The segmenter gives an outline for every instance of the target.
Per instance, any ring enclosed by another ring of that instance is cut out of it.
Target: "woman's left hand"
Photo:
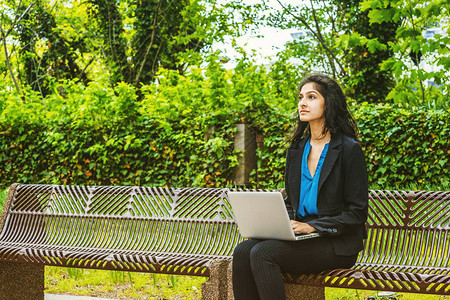
[[[317,230],[316,229],[310,225],[306,223],[299,222],[294,220],[291,220],[290,222],[293,230],[294,232],[298,232],[304,234],[308,234],[313,232]]]

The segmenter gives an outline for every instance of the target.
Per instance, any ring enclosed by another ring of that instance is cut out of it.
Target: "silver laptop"
[[[295,234],[290,224],[289,218],[282,196],[281,192],[233,192],[229,191],[227,194],[235,216],[239,231],[242,237],[247,238],[284,240],[293,241],[319,237],[320,233],[302,234]]]

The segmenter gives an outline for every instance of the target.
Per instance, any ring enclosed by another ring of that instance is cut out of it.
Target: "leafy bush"
[[[357,112],[357,117],[362,130],[362,141],[368,162],[369,171],[373,183],[382,185],[395,182],[397,184],[403,183],[410,184],[416,183],[429,185],[448,186],[449,182],[449,156],[450,152],[449,141],[450,132],[449,123],[449,111],[439,110],[426,110],[415,108],[407,110],[401,107],[393,109],[387,105],[372,106],[362,105]]]
[[[264,147],[257,150],[258,170],[251,175],[252,186],[260,188],[273,188],[283,186],[285,156],[287,145],[285,139],[290,133],[295,122],[296,101],[292,92],[293,80],[283,83],[275,79],[281,70],[275,66],[270,72],[243,59],[233,71],[225,70],[217,57],[211,56],[206,68],[191,68],[188,74],[182,76],[174,71],[160,70],[158,83],[142,86],[139,98],[134,87],[122,82],[111,88],[107,81],[92,82],[87,87],[70,82],[55,82],[54,93],[43,99],[30,90],[24,99],[6,91],[0,92],[0,166],[0,187],[5,187],[14,182],[30,183],[151,185],[224,187],[233,185],[233,168],[237,163],[238,153],[233,149],[234,124],[244,122],[250,125],[256,134],[264,136]],[[360,127],[360,139],[366,155],[371,185],[385,186],[395,184],[402,186],[413,184],[449,186],[449,111],[364,104],[351,106]]]
[[[358,124],[360,132],[360,141],[365,153],[369,176],[369,184],[375,187],[397,186],[401,187],[421,185],[425,188],[431,186],[449,187],[450,182],[449,175],[450,155],[449,138],[450,134],[449,119],[449,111],[439,110],[427,110],[415,108],[407,109],[400,107],[393,108],[388,105],[376,105],[364,103],[357,106],[351,106]],[[258,172],[253,173],[253,184],[265,187],[283,187],[283,182],[286,145],[283,140],[283,136],[288,136],[291,130],[291,126],[295,121],[283,112],[276,115],[271,115],[264,128],[264,148],[258,151]]]
[[[34,92],[28,92],[25,102],[11,93],[2,95],[3,110],[0,116],[0,163],[5,166],[0,172],[0,185],[5,186],[15,181],[41,183],[86,184],[104,184],[217,186],[231,185],[233,167],[237,164],[237,155],[232,146],[234,128],[233,124],[252,119],[252,112],[277,95],[272,95],[267,85],[267,74],[265,70],[243,60],[233,72],[223,68],[216,57],[212,56],[206,69],[192,68],[187,76],[182,76],[174,71],[160,70],[158,83],[142,87],[142,101],[137,100],[135,88],[124,83],[119,83],[112,89],[106,81],[91,83],[86,89],[83,85],[66,82],[55,83],[54,92],[42,101]],[[243,80],[245,76],[253,78],[250,82]]]

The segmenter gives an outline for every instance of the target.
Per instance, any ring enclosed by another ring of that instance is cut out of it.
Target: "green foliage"
[[[449,185],[450,146],[448,137],[450,133],[449,122],[449,110],[434,110],[420,109],[416,107],[408,108],[401,105],[394,107],[387,105],[379,105],[375,106],[364,103],[354,112],[361,131],[361,141],[366,157],[371,184],[383,186],[387,184],[403,186],[410,184],[424,184],[444,187]]]
[[[413,106],[426,106],[430,108],[448,108],[449,98],[450,51],[449,0],[434,0],[430,1],[420,0],[409,1],[403,0],[386,1],[372,0],[337,0],[317,1],[313,0],[296,4],[278,1],[276,9],[267,4],[263,20],[273,27],[284,29],[289,28],[299,30],[305,35],[288,44],[282,55],[297,59],[304,71],[319,70],[341,80],[347,95],[359,103],[367,102],[372,103],[408,103]],[[440,29],[439,33],[431,36],[427,29]]]
[[[46,293],[66,294],[117,299],[121,298],[132,299],[201,299],[201,294],[202,284],[209,279],[206,277],[170,275],[133,272],[132,276],[134,284],[126,282],[113,283],[108,273],[118,271],[109,271],[90,269],[84,269],[85,275],[77,280],[67,276],[67,268],[63,268],[48,266],[45,269],[45,289]],[[376,296],[379,292],[370,290],[361,290],[325,287],[325,293],[326,299],[355,300],[355,299],[362,300],[370,296]],[[402,300],[444,300],[446,296],[428,294],[398,293]],[[148,284],[152,282],[152,276],[156,276],[155,284]],[[172,278],[175,278],[176,285],[172,285]]]
[[[237,162],[237,154],[233,148],[234,124],[244,120],[262,128],[264,124],[256,116],[270,113],[270,109],[265,103],[276,98],[268,82],[268,76],[264,70],[243,59],[234,72],[223,69],[219,61],[212,57],[206,70],[193,67],[185,77],[175,71],[161,70],[157,83],[142,87],[143,100],[137,103],[135,87],[121,82],[112,88],[106,81],[92,82],[87,86],[65,82],[55,85],[55,90],[65,90],[63,95],[55,93],[41,101],[35,92],[29,91],[25,102],[13,94],[5,93],[0,101],[4,106],[0,119],[1,128],[0,161],[4,167],[0,175],[4,185],[8,185],[14,181],[42,183],[87,184],[108,184],[194,186],[226,186],[231,184],[233,168]],[[45,102],[52,102],[51,107],[45,106]],[[249,76],[253,80],[245,81]]]
[[[385,41],[381,43],[396,55],[394,55],[384,60],[380,65],[382,70],[391,72],[397,80],[394,88],[389,91],[386,100],[397,104],[401,103],[416,106],[426,106],[430,108],[448,108],[449,98],[450,79],[449,74],[450,66],[448,58],[450,51],[449,45],[450,41],[450,27],[448,21],[450,6],[449,2],[444,0],[427,1],[423,0],[407,1],[401,0],[389,1],[367,0],[362,2],[362,10],[367,12],[371,23],[383,28],[393,20],[402,22],[402,26],[397,27],[395,34],[395,42]],[[425,31],[431,28],[439,28],[443,32],[430,37],[425,36]],[[427,84],[428,81],[434,81],[437,86]],[[430,67],[425,67],[426,63]]]
[[[68,268],[64,268],[49,266],[45,267],[45,292],[47,293],[93,296],[112,299],[201,299],[201,293],[202,283],[209,279],[206,277],[171,275],[134,272],[128,272],[112,271],[89,269],[81,269],[84,273],[82,277],[76,278],[70,276]],[[156,280],[153,285],[152,276]]]
[[[3,109],[0,118],[0,164],[4,166],[0,171],[0,185],[5,187],[16,181],[25,183],[153,185],[223,187],[233,185],[233,168],[237,163],[238,153],[233,149],[234,124],[242,122],[249,124],[257,135],[264,137],[264,147],[258,149],[258,170],[252,174],[252,186],[262,188],[283,187],[286,140],[296,122],[295,110],[297,102],[289,88],[289,83],[277,83],[276,76],[282,68],[275,66],[268,72],[244,57],[233,71],[224,69],[217,56],[211,56],[205,69],[193,67],[184,76],[173,70],[160,70],[157,83],[141,87],[143,100],[138,102],[135,87],[125,83],[119,83],[112,88],[107,81],[92,82],[86,87],[80,83],[62,82],[54,86],[55,91],[64,90],[64,94],[53,93],[42,101],[36,92],[28,91],[24,100],[13,93],[3,93],[0,102]],[[352,103],[353,109],[361,130],[361,140],[367,159],[371,184],[383,186],[397,184],[401,187],[410,184],[448,186],[449,178],[448,110],[432,110],[425,108]]]
[[[111,82],[115,83],[124,80],[128,81],[130,69],[127,60],[127,43],[123,21],[123,17],[119,7],[118,1],[112,0],[89,0],[88,13],[93,26],[97,25],[98,26],[94,32],[98,34],[99,40],[98,38],[99,47],[102,51],[106,62],[109,67],[111,76]]]
[[[69,278],[76,280],[78,280],[82,278],[84,274],[84,270],[80,268],[68,268],[66,269],[68,274]]]
[[[20,43],[20,56],[23,63],[23,70],[19,75],[23,82],[28,84],[32,89],[39,92],[44,96],[52,92],[48,86],[52,79],[72,79],[77,78],[87,84],[88,80],[86,75],[79,67],[77,61],[77,52],[85,48],[83,42],[78,39],[68,40],[62,32],[62,28],[57,24],[55,16],[50,13],[51,9],[50,5],[45,2],[37,1],[35,6],[31,5],[31,9],[25,6],[19,6],[15,13],[23,16],[15,34]]]
[[[128,279],[132,288],[133,288],[133,281],[132,276],[130,272],[118,271],[109,271],[109,276],[111,280],[112,283],[115,284],[123,283],[126,281],[126,277],[128,277]]]
[[[8,189],[3,189],[5,190],[0,190],[0,212],[3,207],[7,196]]]
[[[81,81],[86,85],[92,80],[96,81],[106,77],[111,86],[123,81],[136,87],[138,96],[140,86],[153,81],[159,68],[171,69],[183,73],[191,64],[198,65],[202,60],[202,51],[208,51],[214,41],[222,40],[225,35],[239,36],[252,23],[245,19],[237,20],[235,16],[252,14],[247,10],[234,2],[220,4],[213,0],[180,0],[176,1],[162,0],[128,0],[124,1],[106,0],[71,1],[16,1],[0,0],[0,9],[7,12],[0,15],[1,43],[0,54],[6,61],[0,60],[0,76],[10,76],[18,92],[24,87],[30,86],[33,90],[41,93],[42,98],[52,93],[51,85],[55,81],[66,80]],[[8,82],[8,86],[13,87],[12,82]]]
[[[141,99],[142,93],[140,88],[156,79],[160,68],[173,70],[182,75],[189,75],[191,66],[198,66],[209,60],[209,52],[214,42],[223,42],[226,35],[234,39],[250,29],[267,24],[282,29],[292,28],[301,29],[307,36],[289,43],[286,49],[277,54],[277,74],[272,71],[272,78],[285,77],[278,91],[282,93],[281,98],[293,91],[290,84],[283,84],[292,78],[292,69],[298,69],[297,76],[308,71],[320,70],[340,79],[347,94],[357,102],[408,103],[413,106],[426,106],[430,108],[448,108],[449,98],[450,43],[448,18],[449,2],[445,0],[384,1],[374,0],[316,0],[294,4],[282,4],[275,9],[266,2],[247,5],[240,1],[188,0],[173,1],[163,0],[129,0],[123,1],[101,0],[75,1],[18,1],[0,0],[0,8],[5,12],[0,15],[1,42],[0,53],[0,81],[4,92],[15,89],[23,99],[28,89],[34,90],[45,104],[46,96],[59,93],[63,98],[66,91],[60,81],[80,81],[87,87],[90,81],[107,83],[112,86],[122,81],[135,86],[135,94]],[[439,28],[443,31],[430,38],[423,35],[428,28]],[[221,98],[220,89],[211,96]],[[283,70],[282,63],[287,64],[288,73]],[[292,57],[298,63],[292,67]]]
[[[342,288],[331,288],[325,287],[325,299],[336,300],[355,300],[376,299],[380,300],[389,298],[382,294],[383,292],[371,290],[346,289]],[[395,293],[390,299],[413,300],[445,300],[447,296],[439,295],[428,294],[406,293]]]
[[[340,28],[336,34],[335,45],[343,45],[338,47],[342,52],[339,53],[346,71],[347,75],[343,77],[343,82],[348,96],[361,103],[365,101],[375,103],[381,99],[385,98],[393,84],[392,72],[389,70],[380,70],[379,64],[393,56],[393,52],[384,44],[395,41],[395,32],[400,23],[398,20],[388,20],[381,26],[370,23],[370,19],[367,12],[360,9],[361,0],[335,0],[332,1],[339,11],[338,23]]]
[[[314,0],[295,4],[281,4],[282,9],[273,9],[266,21],[272,26],[279,28],[288,28],[299,30],[303,33],[297,40],[288,43],[286,50],[282,51],[283,55],[287,55],[301,61],[300,65],[305,71],[314,70],[320,70],[336,78],[342,78],[347,95],[359,102],[375,102],[386,97],[392,84],[391,70],[380,70],[379,64],[393,55],[392,51],[384,44],[394,39],[398,22],[390,22],[380,26],[370,24],[367,12],[360,10],[360,0],[332,0],[322,1]],[[267,9],[271,8],[269,3]]]

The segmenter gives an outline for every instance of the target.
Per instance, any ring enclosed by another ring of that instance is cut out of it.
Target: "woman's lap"
[[[259,240],[251,239],[243,242],[235,249],[244,253],[240,255],[248,255],[251,262],[264,258],[277,264],[283,273],[302,274],[315,273],[319,273],[325,270],[339,268],[347,268],[352,266],[356,260],[356,256],[336,256],[331,242],[330,238],[326,237],[322,237],[298,241],[264,240]]]
[[[233,274],[232,276],[235,299],[284,299],[285,295],[284,284],[282,278],[282,273],[303,274],[319,273],[330,269],[351,267],[356,260],[356,256],[336,256],[330,238],[326,237],[321,237],[299,241],[261,240],[252,239],[244,241],[237,246],[233,254]]]

